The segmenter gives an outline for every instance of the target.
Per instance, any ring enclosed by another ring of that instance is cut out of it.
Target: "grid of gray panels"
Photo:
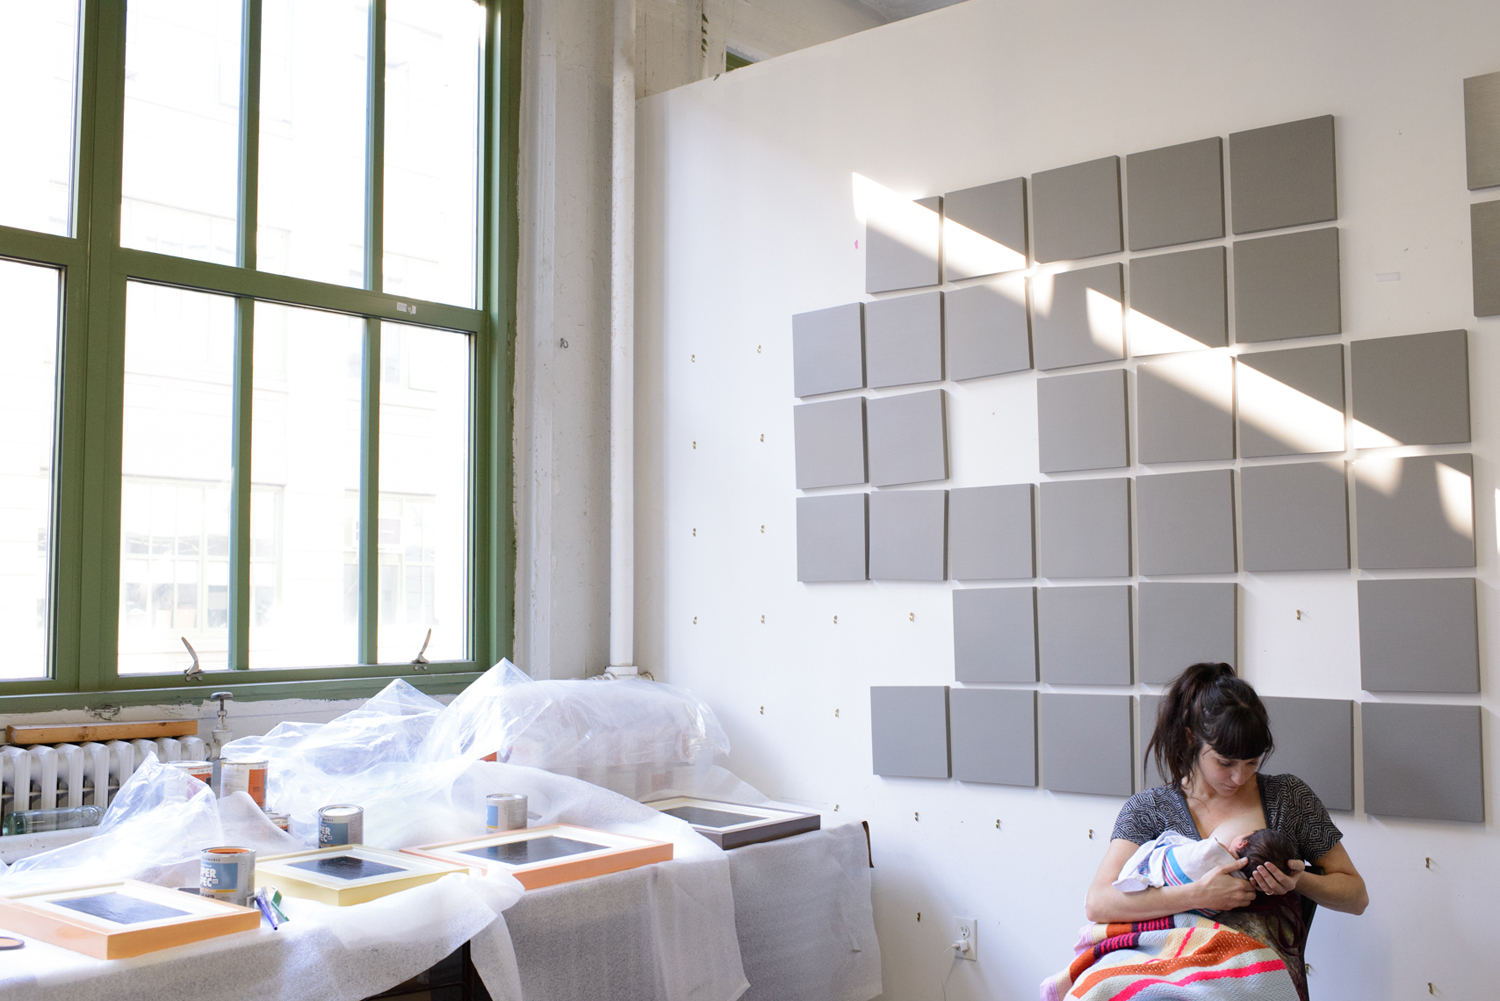
[[[1028,370],[1031,366],[1031,341],[1027,279],[1022,275],[977,284],[945,293],[944,314],[946,361],[949,377],[956,381]]]
[[[944,269],[946,280],[955,281],[1026,268],[1027,264],[1026,178],[1014,178],[948,193],[944,197]]]
[[[1032,178],[1034,256],[1039,263],[1078,259],[1119,252],[1123,249],[1120,201],[1119,156],[1107,157],[1036,173]]]
[[[1158,361],[1140,363],[1137,370],[1139,460],[1145,464],[1206,460],[1228,460],[1234,458],[1233,359],[1223,351],[1189,353]]]
[[[1034,543],[1034,487],[1031,483],[954,489],[949,494],[949,572],[954,580],[988,580],[1030,578],[1035,576]]]
[[[1234,245],[1236,342],[1243,343],[1336,334],[1342,330],[1338,228],[1327,228],[1238,241]]]
[[[1041,483],[1038,540],[1038,574],[1048,578],[1127,577],[1131,574],[1129,516],[1129,478],[1121,478],[1051,481]]]
[[[1201,662],[1237,664],[1237,585],[1233,583],[1213,583],[1141,582],[1138,586],[1138,675],[1143,683],[1168,685],[1187,667]]]
[[[1471,204],[1471,233],[1473,304],[1474,314],[1479,317],[1500,315],[1500,201]]]
[[[1345,451],[1343,345],[1334,344],[1314,347],[1240,353],[1236,359],[1237,415],[1240,453],[1243,458]]]
[[[1337,218],[1334,121],[1329,115],[1235,133],[1230,135],[1230,171],[1232,226],[1235,235],[1327,221]]]
[[[1347,487],[1343,461],[1333,461],[1243,467],[1240,472],[1243,566],[1249,572],[1348,569],[1349,563]]]
[[[866,292],[871,294],[940,285],[940,266],[941,198],[934,196],[909,203],[876,207],[867,219],[865,247],[866,257]]]
[[[916,393],[869,399],[866,414],[870,482],[877,487],[945,479],[948,475],[945,395],[944,391],[935,389]]]
[[[1035,683],[1038,679],[1036,644],[1035,587],[1030,587],[955,589],[952,593],[954,626],[955,678],[961,683]]]
[[[913,580],[940,581],[946,579],[946,490],[905,490],[901,491],[877,491],[869,497],[869,575],[871,580]]]
[[[797,498],[797,544],[798,580],[803,582],[862,581],[866,579],[866,494],[860,493],[803,497]]]
[[[1130,696],[1066,694],[1043,692],[1040,698],[1041,710],[1042,784],[1047,790],[1128,797],[1134,790],[1131,748],[1132,736]]]
[[[1467,335],[1465,329],[1354,341],[1351,347],[1351,390],[1356,448],[1406,445],[1463,443],[1470,440],[1469,385]]]
[[[1139,356],[1227,345],[1227,307],[1225,247],[1208,247],[1188,251],[1135,258],[1130,263],[1130,298],[1127,326],[1131,353]]]
[[[794,426],[796,486],[800,489],[842,485],[863,484],[866,480],[864,432],[864,398],[853,398],[815,402],[794,407]]]
[[[1476,583],[1472,577],[1405,580],[1359,580],[1358,586],[1361,686],[1368,691],[1456,693],[1479,692],[1479,658],[1477,624]]]
[[[1481,709],[1477,706],[1399,704],[1367,702],[1361,706],[1363,744],[1364,808],[1371,815],[1481,823],[1484,819],[1481,736]]]
[[[1126,422],[1126,374],[1124,370],[1110,370],[1038,379],[1037,387],[1039,452],[1040,470],[1045,473],[1125,467],[1129,464]]]
[[[1224,237],[1222,141],[1218,136],[1201,140],[1129,155],[1126,159],[1130,250],[1136,251]]]
[[[873,773],[887,777],[948,778],[950,774],[948,688],[944,686],[874,686],[870,688]]]
[[[1232,470],[1222,469],[1137,477],[1136,482],[1139,565],[1142,575],[1233,573],[1236,569]]]
[[[1131,588],[1127,585],[1039,588],[1037,598],[1038,646],[1042,681],[1051,684],[1104,685],[1129,685],[1131,681]]]
[[[863,335],[863,303],[853,303],[793,315],[793,355],[795,396],[802,397],[860,388],[864,386]]]
[[[1123,266],[1115,263],[1038,277],[1033,284],[1033,344],[1036,367],[1043,371],[1124,358],[1123,313]],[[1118,315],[1111,303],[1121,304]]]
[[[1464,79],[1467,182],[1469,191],[1500,185],[1500,72]]]
[[[871,389],[940,381],[942,377],[943,348],[942,341],[943,313],[943,294],[940,290],[879,300],[865,304],[865,353],[867,382]]]
[[[1475,567],[1473,461],[1470,454],[1360,459],[1354,464],[1356,489],[1359,565],[1365,569],[1458,568]]]
[[[1029,691],[960,688],[951,691],[952,777],[964,781],[1031,787],[1036,786],[1036,693]]]
[[[1267,710],[1275,748],[1263,769],[1267,774],[1291,774],[1303,779],[1329,810],[1350,811],[1354,810],[1353,701],[1340,700],[1275,697],[1263,696],[1262,700]]]

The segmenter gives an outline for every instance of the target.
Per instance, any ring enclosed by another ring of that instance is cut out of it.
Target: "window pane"
[[[258,266],[262,270],[357,287],[363,285],[365,158],[368,28],[368,3],[363,0],[333,3],[322,0],[266,0],[263,8],[260,133]]]
[[[119,673],[127,675],[182,671],[192,662],[180,639],[185,636],[197,650],[204,670],[228,668],[228,582],[234,305],[230,297],[131,283],[127,298],[122,464]]]
[[[476,263],[477,108],[484,9],[472,0],[387,0],[387,22],[384,262],[384,291],[469,306],[474,304]]]
[[[266,303],[256,303],[251,476],[255,485],[250,517],[251,571],[250,668],[312,667],[351,664],[358,662],[358,622],[346,615],[346,565],[353,556],[358,519],[351,525],[348,495],[358,496],[360,465],[360,367],[349,362],[362,356],[364,320]]]
[[[380,415],[380,482],[378,659],[383,663],[409,662],[417,655],[429,628],[433,637],[425,655],[432,660],[461,660],[467,658],[468,474],[470,447],[470,337],[460,334],[388,323],[382,325],[381,359],[392,356],[402,359],[398,379],[382,381]]]
[[[70,234],[71,185],[73,152],[78,0],[20,0],[0,4],[0,131],[6,151],[0,158],[0,224],[64,235]]]
[[[122,246],[227,264],[236,263],[241,6],[239,0],[131,0],[128,6],[121,221]]]

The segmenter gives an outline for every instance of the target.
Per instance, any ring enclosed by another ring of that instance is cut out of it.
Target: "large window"
[[[0,622],[10,643],[0,667],[0,705],[160,700],[240,685],[245,695],[358,691],[404,674],[431,689],[458,686],[510,649],[509,344],[514,284],[514,178],[520,0],[32,0],[0,5],[0,274],[0,386]]]

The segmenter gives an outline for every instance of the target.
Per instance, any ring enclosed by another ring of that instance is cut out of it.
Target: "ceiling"
[[[963,0],[857,0],[861,5],[874,11],[889,22],[906,18],[956,4]]]

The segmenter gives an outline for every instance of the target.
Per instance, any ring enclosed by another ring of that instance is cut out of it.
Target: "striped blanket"
[[[1282,957],[1269,945],[1221,923],[1193,914],[1180,914],[1132,924],[1095,924],[1084,926],[1076,946],[1077,956],[1067,969],[1041,984],[1041,1001],[1117,1001],[1159,999],[1196,999],[1219,1001],[1298,1001],[1299,991]]]

